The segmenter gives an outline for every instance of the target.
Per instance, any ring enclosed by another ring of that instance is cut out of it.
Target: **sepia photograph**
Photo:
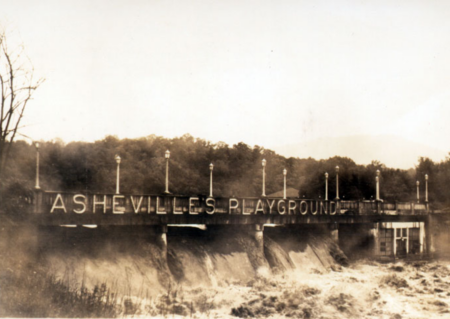
[[[409,319],[450,318],[450,39],[450,1],[285,0],[127,0],[0,0],[0,318],[42,318],[351,319]]]

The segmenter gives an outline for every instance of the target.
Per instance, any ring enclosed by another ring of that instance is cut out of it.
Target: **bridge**
[[[8,212],[0,213],[0,222],[11,220],[17,224],[26,223],[41,229],[64,226],[76,227],[80,226],[95,227],[130,226],[140,232],[151,234],[160,245],[163,250],[167,251],[167,233],[170,226],[181,226],[204,225],[212,229],[233,227],[246,231],[259,243],[258,247],[264,249],[263,234],[265,226],[289,228],[300,234],[305,227],[315,227],[319,230],[327,229],[344,250],[348,250],[359,243],[371,242],[369,250],[371,255],[388,257],[395,256],[399,253],[431,253],[433,249],[432,225],[443,224],[450,225],[448,214],[434,214],[429,208],[427,186],[428,176],[425,176],[426,184],[425,203],[419,203],[419,193],[417,193],[417,202],[385,202],[379,198],[379,170],[376,177],[376,199],[357,201],[339,199],[339,190],[338,167],[336,167],[336,199],[328,201],[328,174],[325,172],[325,200],[304,199],[286,196],[286,170],[284,170],[284,195],[280,197],[265,196],[265,159],[263,163],[262,195],[258,197],[214,197],[212,178],[213,164],[210,165],[210,195],[187,196],[170,194],[168,174],[170,153],[166,151],[166,179],[165,192],[161,194],[128,194],[120,192],[120,178],[119,173],[120,157],[116,156],[117,166],[116,193],[100,193],[45,191],[39,187],[39,157],[37,157],[36,186],[32,197],[28,201],[28,207],[19,219]]]
[[[264,231],[272,231],[271,227],[283,227],[295,232],[301,233],[305,227],[318,227],[317,229],[328,231],[345,251],[350,252],[355,244],[371,241],[368,254],[377,258],[383,257],[390,258],[400,253],[400,247],[405,239],[394,230],[400,226],[408,230],[407,242],[416,242],[403,249],[408,253],[413,252],[422,254],[431,252],[433,243],[430,227],[433,223],[431,216],[436,215],[431,212],[428,203],[404,202],[389,203],[381,200],[364,201],[336,200],[319,200],[269,196],[245,197],[182,196],[168,193],[158,194],[130,194],[118,193],[114,194],[98,193],[46,191],[36,189],[26,212],[19,223],[25,222],[41,229],[41,233],[51,233],[50,229],[61,226],[70,227],[93,227],[98,228],[119,227],[148,235],[159,244],[163,251],[167,251],[168,234],[170,227],[186,227],[196,225],[204,225],[211,229],[232,229],[250,234],[258,243],[258,247],[264,250]],[[15,219],[9,214],[5,213],[0,217]],[[415,231],[419,233],[416,238],[408,237]]]
[[[309,199],[270,197],[251,197],[239,198],[235,197],[181,196],[170,194],[153,195],[145,194],[97,194],[44,191],[37,190],[33,199],[32,212],[28,216],[36,223],[40,225],[60,225],[64,224],[81,225],[87,224],[104,225],[145,225],[190,224],[220,225],[235,224],[275,224],[279,225],[288,224],[341,223],[407,222],[417,222],[426,221],[429,209],[428,204],[420,204],[412,202],[404,202],[388,203],[380,200],[370,201],[313,200]]]

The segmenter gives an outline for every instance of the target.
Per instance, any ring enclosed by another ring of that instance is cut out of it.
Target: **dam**
[[[317,226],[328,229],[344,251],[348,253],[355,247],[376,258],[388,258],[431,253],[434,248],[429,227],[433,219],[442,219],[447,214],[436,214],[430,211],[429,204],[406,202],[387,203],[381,200],[364,201],[328,200],[318,200],[264,196],[258,197],[233,197],[227,198],[202,195],[188,196],[169,194],[150,195],[146,194],[95,194],[79,192],[73,193],[36,189],[23,219],[19,223],[25,222],[43,229],[46,227],[96,225],[93,227],[133,227],[137,230],[156,234],[163,250],[166,250],[168,227],[204,225],[210,227],[236,229],[244,230],[257,240],[262,242],[265,226],[297,229],[300,233],[305,226]],[[16,219],[8,214],[2,214],[2,218]]]

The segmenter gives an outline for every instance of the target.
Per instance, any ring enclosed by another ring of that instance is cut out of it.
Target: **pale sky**
[[[38,75],[47,79],[35,95],[26,115],[24,133],[35,139],[51,140],[58,137],[67,142],[75,140],[94,141],[111,134],[123,138],[143,137],[152,134],[173,137],[187,133],[214,142],[257,144],[268,148],[323,138],[368,135],[396,136],[447,152],[450,146],[450,1],[279,1],[258,0],[220,1],[92,0],[62,1],[0,0],[0,22],[15,39],[22,41]]]

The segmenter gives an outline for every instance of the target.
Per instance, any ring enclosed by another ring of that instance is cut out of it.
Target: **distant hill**
[[[428,157],[434,161],[438,162],[444,159],[448,153],[442,150],[404,139],[400,137],[388,135],[370,136],[357,135],[353,136],[325,138],[321,138],[296,144],[284,145],[271,148],[281,155],[289,157],[295,157],[306,158],[311,157],[317,159],[326,159],[335,156],[340,156],[349,157],[359,164],[369,164],[372,160],[377,160],[389,167],[407,169],[414,167],[417,163],[419,156]]]

